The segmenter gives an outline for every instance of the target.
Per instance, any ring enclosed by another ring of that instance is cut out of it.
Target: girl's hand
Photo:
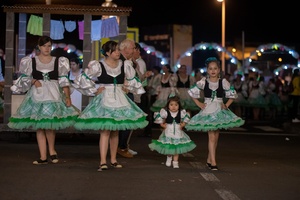
[[[222,104],[222,109],[223,109],[227,110],[228,108],[223,102]]]
[[[129,93],[129,90],[127,88],[123,87],[122,86],[122,90],[127,94]]]
[[[33,83],[33,85],[37,88],[42,86],[41,82],[38,80],[34,80]]]
[[[200,109],[201,107],[201,110],[205,109],[206,105],[206,104],[199,101],[198,100],[197,105]]]
[[[163,123],[159,125],[164,129],[166,129],[167,125],[166,123]]]
[[[182,131],[185,126],[187,124],[185,122],[181,122],[180,124],[180,128]]]
[[[100,87],[96,90],[98,91],[95,93],[97,95],[103,92],[104,89],[105,91],[105,87]]]

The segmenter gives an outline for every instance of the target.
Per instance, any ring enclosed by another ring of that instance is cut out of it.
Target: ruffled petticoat
[[[154,150],[161,154],[166,155],[170,155],[181,154],[186,153],[193,150],[196,146],[196,145],[190,138],[187,134],[182,131],[182,135],[184,135],[180,138],[174,138],[168,137],[166,136],[164,130],[158,139],[159,140],[152,140],[152,142],[148,145],[150,149],[150,150],[154,151]]]
[[[235,115],[231,110],[227,109],[221,109],[221,107],[222,99],[216,99],[213,101],[212,101],[208,99],[205,100],[206,104],[206,108],[191,118],[187,125],[184,127],[188,130],[197,131],[212,131],[220,129],[226,129],[231,128],[238,127],[242,126],[245,122],[243,119]]]
[[[67,107],[63,101],[36,101],[32,96],[32,91],[34,90],[29,90],[25,97],[25,98],[17,110],[15,115],[10,117],[8,125],[10,128],[17,129],[31,129],[35,130],[40,129],[47,129],[58,130],[70,127],[74,125],[76,119],[79,114],[78,110],[73,106]],[[59,98],[63,98],[62,96]]]
[[[142,111],[133,101],[124,94],[120,87],[117,87],[115,91],[115,89],[106,87],[106,89],[100,94],[94,97],[87,107],[83,110],[79,117],[76,120],[74,127],[79,130],[109,130],[113,131],[118,130],[132,130],[141,129],[147,126],[148,122],[146,119],[147,114]]]

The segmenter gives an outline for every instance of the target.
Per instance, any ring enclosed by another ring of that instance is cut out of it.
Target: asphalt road
[[[0,137],[0,200],[85,200],[105,199],[114,200],[191,200],[195,199],[214,200],[294,200],[300,199],[299,187],[300,183],[300,136],[282,133],[276,134],[258,134],[254,132],[222,132],[219,141],[217,156],[219,171],[211,171],[205,167],[207,151],[207,133],[187,132],[198,146],[191,152],[180,156],[179,161],[180,169],[167,168],[164,164],[166,157],[155,152],[149,150],[148,145],[151,141],[151,137],[139,137],[140,132],[136,130],[131,140],[131,148],[139,153],[133,158],[125,158],[118,156],[118,161],[125,167],[121,169],[110,168],[106,171],[97,172],[99,160],[99,150],[98,146],[99,136],[95,134],[78,135],[72,138],[70,133],[58,133],[56,147],[60,160],[59,164],[52,164],[37,166],[33,165],[32,161],[38,158],[38,149],[34,134],[23,133],[19,134],[12,132],[1,132]],[[160,133],[160,129],[153,132],[152,138],[157,138]]]

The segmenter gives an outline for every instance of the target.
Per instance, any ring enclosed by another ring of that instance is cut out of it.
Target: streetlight
[[[223,50],[221,56],[221,60],[222,70],[224,74],[225,72],[225,51],[224,53],[225,49],[225,0],[217,0],[218,2],[222,2],[222,46]]]

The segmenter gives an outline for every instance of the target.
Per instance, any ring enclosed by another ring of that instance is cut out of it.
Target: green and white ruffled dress
[[[14,83],[11,89],[14,93],[22,93],[27,92],[24,99],[15,113],[9,119],[8,126],[13,129],[31,129],[35,130],[40,129],[48,129],[57,130],[67,128],[73,126],[75,120],[79,114],[78,110],[74,106],[67,107],[64,101],[65,97],[61,87],[70,86],[70,82],[67,77],[70,69],[68,59],[64,57],[60,57],[58,61],[58,80],[51,80],[48,75],[48,73],[54,70],[55,61],[56,57],[53,57],[51,62],[46,64],[42,63],[36,56],[36,70],[42,72],[43,76],[43,80],[39,80],[43,86],[37,88],[31,85],[32,77],[32,58],[28,56],[21,59],[20,66],[20,71],[21,75]]]
[[[170,155],[181,154],[189,152],[193,150],[196,146],[196,145],[190,138],[180,127],[180,122],[176,122],[175,119],[177,115],[180,115],[180,120],[181,122],[185,122],[187,123],[189,121],[190,117],[189,113],[184,109],[180,111],[174,112],[169,111],[168,113],[163,107],[159,112],[155,112],[154,115],[155,123],[159,124],[164,123],[167,118],[169,113],[173,119],[171,123],[166,122],[167,124],[166,129],[163,130],[163,131],[157,140],[153,139],[151,143],[148,145],[150,149],[150,150],[155,151],[154,150],[161,154],[166,155]]]
[[[196,85],[189,90],[189,94],[194,98],[200,98],[200,91],[204,89],[207,82],[209,85],[209,89],[212,90],[211,96],[204,96],[204,102],[207,106],[197,114],[192,117],[186,127],[187,130],[196,131],[212,131],[221,129],[225,129],[242,126],[245,121],[241,118],[237,116],[229,109],[222,109],[223,97],[218,97],[216,92],[219,87],[219,81],[215,82],[212,82],[205,77],[196,83]],[[237,94],[233,87],[231,87],[229,82],[225,79],[223,79],[221,84],[225,93],[225,98],[237,98]]]
[[[98,61],[94,60],[89,62],[88,66],[81,75],[74,80],[74,85],[78,91],[87,96],[94,96],[85,109],[81,112],[80,116],[76,119],[75,128],[79,130],[109,130],[113,131],[124,130],[132,130],[141,129],[147,126],[148,122],[146,119],[147,114],[142,111],[126,94],[122,88],[125,88],[135,94],[143,94],[145,91],[140,80],[135,75],[136,73],[129,60],[125,60],[123,65],[123,61],[120,60],[118,66],[115,68],[111,68],[104,60],[99,62],[103,63],[103,68]],[[105,87],[101,94],[95,95],[98,87]],[[96,77],[100,83],[97,86],[94,81]],[[125,76],[120,82],[118,76]]]

